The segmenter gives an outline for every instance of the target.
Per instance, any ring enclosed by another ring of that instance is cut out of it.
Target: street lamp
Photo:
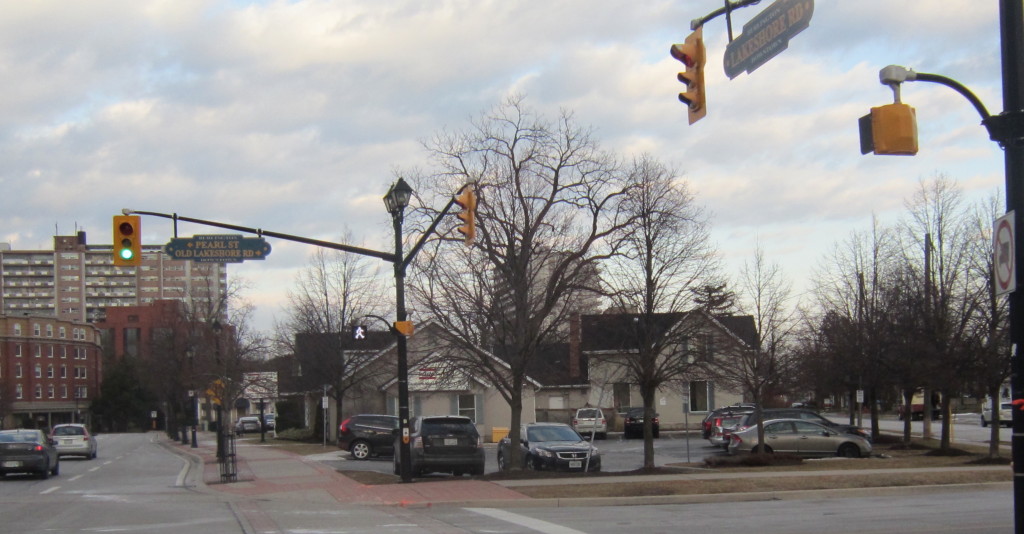
[[[414,190],[400,177],[391,187],[383,199],[388,211],[392,215],[395,239],[394,269],[396,285],[396,321],[402,322],[406,321],[406,315],[404,289],[405,267],[403,260],[403,238],[402,227],[404,219],[404,211],[409,204]],[[397,350],[398,396],[401,439],[399,446],[400,474],[402,482],[412,482],[409,436],[409,406],[407,350],[406,336],[394,329],[396,339]]]

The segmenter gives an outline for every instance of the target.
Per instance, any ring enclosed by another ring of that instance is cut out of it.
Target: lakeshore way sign
[[[173,238],[164,248],[165,252],[174,260],[189,260],[197,262],[226,263],[239,263],[245,260],[263,260],[271,251],[271,247],[263,237],[247,238],[238,235],[216,235],[197,235],[190,238]]]

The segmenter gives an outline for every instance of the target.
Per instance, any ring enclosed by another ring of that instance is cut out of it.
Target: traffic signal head
[[[871,152],[877,155],[915,155],[918,151],[918,141],[916,123],[916,112],[910,105],[899,103],[895,103],[878,107],[871,108],[871,112],[859,120],[861,148],[862,155]]]
[[[470,246],[475,238],[475,216],[477,204],[477,199],[473,184],[467,184],[455,198],[455,203],[459,205],[463,210],[456,216],[463,221],[462,225],[458,227],[458,231],[464,235],[466,244]]]
[[[704,67],[706,63],[706,55],[702,35],[702,27],[698,28],[685,39],[684,43],[671,45],[670,52],[673,58],[683,63],[686,67],[685,72],[678,73],[677,77],[679,81],[687,85],[686,91],[679,94],[679,100],[688,106],[689,125],[706,116],[706,99],[704,79]]]
[[[117,266],[139,266],[141,258],[141,230],[140,217],[136,215],[118,215],[113,217],[113,263]]]

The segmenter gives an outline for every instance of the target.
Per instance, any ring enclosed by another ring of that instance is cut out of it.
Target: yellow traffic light
[[[113,219],[113,264],[117,266],[139,266],[141,258],[141,218],[136,215],[115,215]]]
[[[688,106],[689,125],[706,116],[706,96],[704,78],[704,67],[706,63],[706,53],[702,35],[702,27],[699,27],[680,44],[673,44],[669,50],[673,58],[683,63],[686,67],[685,72],[679,72],[676,79],[687,85],[687,90],[678,96],[679,100]]]
[[[915,110],[909,104],[895,103],[878,107],[871,108],[870,114],[860,119],[861,152],[865,154],[872,152],[877,155],[915,155],[918,151],[918,141]]]
[[[458,218],[463,221],[462,225],[458,227],[458,231],[465,236],[465,244],[471,245],[475,238],[475,216],[477,204],[477,199],[473,184],[467,184],[454,199],[456,204],[463,208],[461,212],[457,214]]]

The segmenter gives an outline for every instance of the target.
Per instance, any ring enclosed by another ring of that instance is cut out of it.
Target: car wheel
[[[44,469],[38,473],[39,478],[43,479],[44,480],[48,479],[50,475],[50,470],[46,469]]]
[[[50,472],[51,475],[55,476],[59,475],[60,467],[60,465],[59,460],[54,467]]]
[[[851,443],[845,443],[839,447],[838,452],[838,456],[848,458],[860,458],[861,454],[859,447]]]
[[[655,430],[653,433],[653,438],[658,439],[660,435],[660,431],[659,430]]]
[[[505,471],[506,469],[506,461],[503,454],[499,452],[497,456],[497,460],[498,470],[501,471]]]
[[[768,454],[772,454],[774,453],[773,449],[769,446],[765,445],[767,446],[764,446],[764,452]],[[761,446],[756,446],[752,448],[752,453],[759,453],[761,449]]]
[[[986,421],[984,417],[982,417],[981,420],[981,425],[982,427],[986,427],[988,426],[988,422]]]
[[[483,464],[480,465],[475,467],[474,468],[471,472],[471,474],[476,476],[480,476],[484,475],[485,469]]]
[[[537,465],[536,465],[534,460],[531,456],[527,456],[525,460],[525,465],[528,470],[537,470]]]
[[[596,436],[596,439],[601,440],[606,440],[607,438],[607,434],[604,432],[600,433],[599,432]]]
[[[366,441],[360,440],[353,443],[350,448],[350,452],[355,459],[360,460],[367,460],[372,454],[372,446]]]
[[[399,475],[401,474],[400,469],[399,456],[396,450],[396,454],[394,455],[393,464],[393,474],[395,475]]]

